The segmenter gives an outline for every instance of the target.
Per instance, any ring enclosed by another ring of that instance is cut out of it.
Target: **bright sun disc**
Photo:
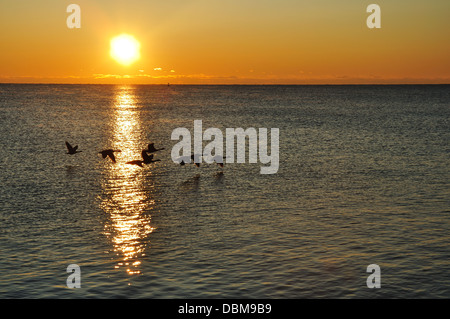
[[[133,36],[125,34],[120,35],[115,37],[111,40],[110,45],[110,53],[111,57],[121,64],[125,65],[129,65],[137,61],[140,57],[140,44]]]

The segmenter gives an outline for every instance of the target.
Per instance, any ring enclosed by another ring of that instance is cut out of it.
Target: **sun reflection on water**
[[[145,255],[145,251],[148,245],[148,236],[154,229],[151,224],[151,217],[150,212],[156,203],[152,197],[151,187],[145,185],[145,174],[150,173],[135,165],[124,164],[127,160],[139,159],[142,146],[142,132],[139,118],[139,114],[132,88],[123,87],[118,92],[115,99],[113,128],[110,139],[112,148],[122,150],[118,155],[119,160],[115,164],[111,163],[105,164],[105,176],[102,185],[104,195],[102,200],[101,207],[108,215],[108,222],[105,226],[104,232],[110,239],[113,245],[118,260],[114,268],[124,268],[130,274],[140,274],[141,257]]]

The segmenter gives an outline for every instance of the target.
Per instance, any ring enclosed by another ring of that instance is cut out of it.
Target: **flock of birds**
[[[126,162],[126,164],[136,165],[143,168],[143,164],[149,164],[162,160],[158,159],[153,159],[155,154],[150,154],[166,149],[164,148],[155,148],[154,143],[149,143],[147,149],[142,150],[141,154],[142,160],[134,160]],[[198,167],[201,165],[196,160],[199,155],[193,154],[189,157],[181,157],[177,160],[182,167],[187,163],[192,162]],[[106,149],[99,152],[103,158],[109,157],[113,163],[116,163],[115,152],[121,152],[121,150]],[[72,147],[66,140],[66,146],[68,150],[67,154],[71,155],[82,152],[78,150],[78,145]],[[223,158],[220,156],[216,156],[212,159],[221,167],[223,167]]]

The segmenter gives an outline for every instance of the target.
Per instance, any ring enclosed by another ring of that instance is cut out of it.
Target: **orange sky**
[[[381,83],[450,83],[450,1],[444,0],[417,1],[413,0],[379,1],[343,0],[226,0],[179,0],[157,1],[75,0],[71,1],[53,0],[26,1],[2,0],[0,4],[0,83],[113,83],[252,84]],[[141,43],[141,59],[129,66],[120,65],[109,56],[109,44],[112,37],[123,32],[134,35]],[[66,8],[71,2],[81,6],[81,29],[68,29]],[[368,29],[366,7],[375,2],[381,7],[381,29]]]

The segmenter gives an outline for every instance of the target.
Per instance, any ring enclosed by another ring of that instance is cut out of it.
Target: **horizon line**
[[[154,86],[224,86],[369,86],[371,85],[384,86],[427,85],[450,85],[450,82],[436,83],[169,83],[171,82],[165,83],[92,83],[88,82],[84,83],[68,83],[46,82],[0,82],[0,85],[131,85]]]

